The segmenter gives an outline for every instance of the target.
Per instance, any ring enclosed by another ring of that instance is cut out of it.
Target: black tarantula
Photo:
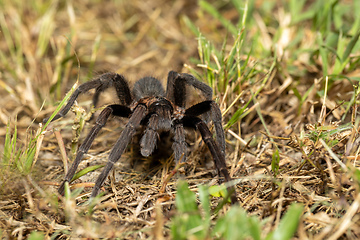
[[[97,195],[106,178],[113,167],[114,163],[118,161],[140,125],[144,125],[146,128],[140,141],[141,155],[147,157],[153,152],[159,137],[158,131],[173,131],[173,150],[176,163],[186,160],[187,145],[185,141],[184,128],[191,128],[199,130],[203,140],[210,150],[218,172],[222,174],[226,182],[232,180],[225,165],[225,140],[221,112],[218,106],[212,99],[212,88],[198,80],[193,76],[189,74],[170,71],[168,75],[166,92],[158,79],[151,77],[144,77],[136,82],[131,92],[127,82],[123,76],[116,73],[106,73],[95,79],[79,86],[74,92],[67,103],[52,120],[53,121],[66,115],[80,93],[84,93],[92,89],[96,89],[93,98],[93,103],[96,107],[101,92],[110,87],[115,87],[120,104],[112,104],[103,109],[97,119],[95,124],[79,148],[75,159],[58,190],[59,194],[64,195],[64,184],[71,181],[80,162],[91,146],[93,141],[111,115],[128,118],[129,120],[110,153],[108,162],[96,182],[92,192],[91,199]],[[206,100],[185,109],[186,91],[187,84],[199,90],[204,96]],[[213,138],[212,134],[203,120],[197,117],[204,114],[209,114],[215,127],[216,135],[216,142]],[[228,191],[231,196],[232,203],[237,202],[234,186],[229,186]]]

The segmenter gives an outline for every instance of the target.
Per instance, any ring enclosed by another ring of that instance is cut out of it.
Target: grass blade
[[[304,207],[300,204],[292,204],[289,209],[281,220],[279,226],[274,232],[270,239],[279,240],[288,240],[292,238],[296,231],[297,230],[301,215]]]

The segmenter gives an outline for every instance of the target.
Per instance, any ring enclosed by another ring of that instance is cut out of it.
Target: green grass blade
[[[224,217],[218,220],[214,228],[214,235],[217,236],[221,235],[221,239],[234,240],[239,240],[246,239],[250,236],[249,225],[249,218],[244,210],[239,206],[233,206],[227,213]]]
[[[26,174],[30,173],[31,169],[33,165],[35,153],[36,151],[36,146],[34,143],[34,145],[27,149],[24,153],[22,160],[24,168],[24,173]]]
[[[318,45],[320,46],[319,49],[320,54],[322,62],[323,76],[327,76],[328,74],[328,54],[327,50],[324,46],[324,43],[322,38],[322,34],[320,33],[318,33],[317,38]]]
[[[60,103],[53,113],[49,118],[48,120],[44,125],[41,132],[45,130],[47,126],[52,120],[55,116],[60,110],[68,100],[77,87],[78,85],[78,81],[76,81],[76,82],[72,87],[71,89],[66,95]]]
[[[279,164],[280,160],[279,150],[276,146],[275,148],[275,151],[273,152],[272,157],[271,167],[275,177],[276,177],[279,172],[279,168],[280,168]]]
[[[94,67],[96,59],[100,45],[101,40],[102,36],[101,35],[97,35],[94,42],[92,49],[91,61],[90,61],[88,74],[87,77],[88,79],[92,79],[93,77]]]
[[[236,35],[237,33],[237,27],[234,26],[231,22],[224,18],[225,17],[221,15],[218,10],[209,3],[205,1],[201,0],[199,3],[200,7],[212,15],[214,18],[219,20],[225,28],[227,28],[231,34]]]
[[[194,35],[200,37],[201,34],[198,28],[189,18],[190,17],[188,17],[184,15],[182,18],[183,21],[188,28],[192,31]]]
[[[177,189],[176,202],[176,206],[178,214],[172,220],[171,232],[174,239],[188,239],[190,235],[198,239],[203,239],[206,234],[205,230],[201,227],[203,221],[200,214],[196,201],[196,197],[194,193],[188,188],[187,182],[183,181],[179,181]]]
[[[55,24],[54,20],[57,6],[57,4],[55,0],[52,5],[48,10],[42,17],[39,34],[37,45],[37,49],[36,53],[37,57],[41,58],[45,53],[50,42],[50,39],[55,28]]]
[[[211,210],[209,198],[209,188],[206,186],[202,185],[200,186],[199,187],[199,197],[201,204],[203,212],[203,220],[202,222],[203,228],[205,231],[205,235],[207,229],[210,229],[211,219]]]
[[[301,215],[304,207],[300,204],[292,204],[289,209],[285,214],[283,218],[282,218],[278,227],[274,232],[271,238],[269,239],[280,240],[288,240],[292,238],[297,230]]]
[[[360,34],[360,29],[351,39],[349,43],[348,43],[344,53],[343,56],[342,60],[343,62],[347,61],[351,53],[355,46],[358,42]]]
[[[7,165],[9,164],[12,152],[13,145],[11,144],[12,140],[11,142],[10,124],[10,120],[7,125],[5,139],[4,147],[3,158],[3,165]],[[16,139],[15,137],[14,139]]]
[[[32,231],[27,239],[30,240],[41,240],[45,239],[45,236],[43,232],[36,231]]]
[[[81,170],[74,175],[70,182],[74,181],[74,180],[78,179],[83,176],[90,172],[92,172],[96,170],[105,166],[106,165],[96,165],[87,167],[86,168]]]
[[[250,236],[255,240],[261,240],[261,224],[258,219],[259,218],[253,217],[249,217],[248,221],[249,229]]]

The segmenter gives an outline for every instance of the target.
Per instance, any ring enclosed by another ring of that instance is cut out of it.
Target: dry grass
[[[0,49],[0,151],[6,153],[7,124],[12,135],[17,128],[16,152],[34,144],[34,164],[28,168],[15,164],[16,154],[9,159],[3,156],[0,172],[0,236],[5,239],[33,237],[37,239],[87,237],[85,238],[166,239],[171,237],[170,220],[178,214],[175,206],[176,182],[178,178],[186,178],[191,190],[197,192],[200,184],[218,185],[219,181],[209,154],[197,135],[189,134],[191,153],[184,171],[171,178],[163,190],[164,181],[174,167],[170,152],[161,150],[170,148],[166,139],[158,152],[147,160],[139,156],[137,145],[132,144],[117,165],[103,189],[105,194],[99,198],[97,206],[87,205],[87,199],[98,173],[94,171],[71,184],[72,194],[66,197],[55,196],[56,189],[63,177],[67,162],[94,122],[85,123],[78,142],[72,143],[77,136],[73,113],[54,123],[32,144],[31,138],[41,131],[39,123],[54,112],[57,104],[76,81],[84,82],[102,72],[113,71],[123,74],[132,82],[146,75],[156,76],[165,82],[169,70],[195,73],[214,88],[215,98],[223,111],[227,142],[227,163],[231,174],[236,180],[238,198],[248,214],[263,220],[262,237],[278,227],[281,219],[292,202],[299,202],[305,207],[294,239],[359,239],[360,176],[358,159],[359,151],[358,82],[359,43],[347,56],[345,48],[352,43],[346,33],[334,49],[319,46],[331,45],[321,37],[340,24],[356,29],[347,33],[355,35],[358,19],[352,19],[345,23],[336,18],[330,27],[315,23],[316,18],[294,19],[297,15],[285,6],[268,1],[252,1],[251,17],[237,37],[225,22],[236,24],[244,21],[232,4],[219,1],[210,1],[224,18],[215,16],[203,1],[121,1],[103,2],[82,0],[74,2],[53,0],[46,2],[0,1],[0,24],[1,28]],[[79,168],[106,163],[109,152],[126,120],[112,119],[99,135]],[[79,108],[89,113],[91,95],[86,94],[78,100]],[[212,223],[231,210],[231,205],[225,205],[218,214],[212,216]],[[102,104],[113,103],[113,94],[104,94]],[[222,198],[211,197],[211,205],[214,209]],[[193,36],[198,30],[206,39]],[[315,1],[310,1],[303,6],[306,10]],[[266,13],[267,5],[273,10]],[[212,48],[212,52],[207,56],[206,51]],[[86,187],[81,193],[78,187]],[[230,58],[232,50],[235,58]],[[339,62],[342,57],[347,61]]]

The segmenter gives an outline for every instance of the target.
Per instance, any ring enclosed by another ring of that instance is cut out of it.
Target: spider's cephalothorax
[[[185,140],[185,135],[184,128],[191,128],[199,130],[204,142],[206,143],[214,159],[216,168],[223,176],[227,182],[231,180],[225,164],[225,142],[221,112],[217,104],[212,99],[212,89],[189,74],[170,71],[168,75],[166,92],[160,81],[152,77],[144,77],[137,81],[131,91],[126,80],[123,76],[116,73],[106,73],[95,79],[79,86],[71,96],[68,102],[52,120],[53,121],[66,115],[80,93],[84,93],[91,89],[95,89],[95,93],[93,99],[93,103],[96,107],[101,92],[110,87],[115,88],[120,104],[112,104],[103,109],[96,121],[95,125],[89,133],[79,148],[75,159],[64,180],[60,186],[58,192],[63,195],[65,182],[70,182],[74,175],[77,168],[83,157],[87,152],[96,136],[107,121],[110,115],[129,118],[129,120],[112,149],[109,155],[109,159],[104,169],[96,181],[91,197],[95,197],[98,193],[101,187],[113,166],[119,159],[140,125],[145,125],[145,130],[140,142],[141,154],[146,157],[150,155],[154,150],[159,137],[158,131],[170,131],[174,132],[173,145],[174,157],[176,162],[185,161],[186,157],[187,146]],[[201,91],[206,100],[185,109],[186,91],[187,84]],[[215,127],[216,135],[216,141],[213,139],[212,134],[207,126],[199,116],[208,112]],[[232,203],[237,202],[234,187],[228,187],[229,192],[232,193],[231,197]],[[44,123],[48,120],[44,118]]]

